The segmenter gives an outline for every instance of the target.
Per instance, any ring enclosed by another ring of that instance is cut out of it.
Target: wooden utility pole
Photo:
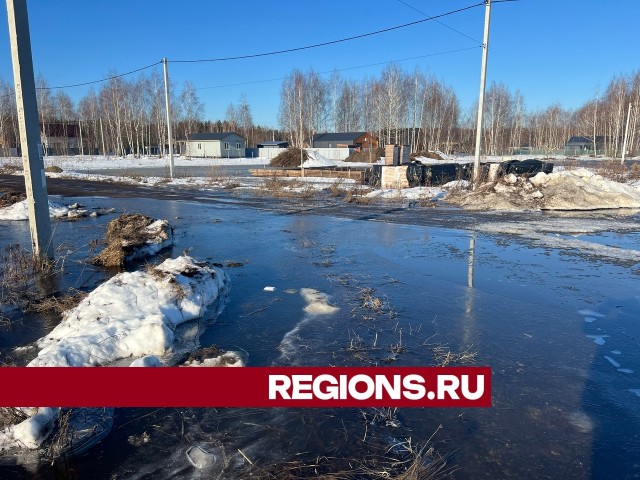
[[[54,255],[45,175],[40,136],[36,95],[26,0],[7,0],[7,9],[16,98],[17,111],[26,191],[29,216],[29,222],[33,255],[41,259],[53,259]]]
[[[172,135],[172,131],[170,109],[169,81],[167,59],[162,57],[162,61],[164,70],[165,96],[166,113],[167,121],[168,138],[169,160],[169,164],[170,178],[174,178],[174,163],[173,152]]]
[[[478,184],[480,177],[480,159],[481,143],[484,99],[486,80],[486,73],[489,44],[490,16],[491,12],[491,0],[485,0],[485,21],[484,25],[483,50],[480,81],[480,89],[478,110],[477,119],[477,126],[475,152],[474,167],[474,185]]]

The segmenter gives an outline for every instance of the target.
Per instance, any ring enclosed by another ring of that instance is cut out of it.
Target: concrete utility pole
[[[479,106],[478,104],[477,127],[474,166],[474,185],[477,185],[480,178],[480,159],[481,143],[484,99],[486,80],[486,72],[489,44],[490,17],[491,11],[491,0],[485,0],[485,18],[483,44],[483,50],[480,83]]]
[[[35,257],[53,259],[54,255],[45,175],[40,136],[30,37],[26,0],[7,0],[7,9],[15,88],[18,120],[28,207],[32,249]]]
[[[629,102],[628,111],[624,139],[623,144],[623,148],[622,152],[621,163],[624,163],[626,155],[627,146],[628,138],[629,126],[632,109],[632,104],[630,103]]]
[[[172,132],[170,109],[169,82],[167,59],[162,57],[162,61],[164,70],[165,95],[166,113],[167,119],[167,123],[169,150],[169,158],[170,178],[174,178],[174,162],[173,155]]]

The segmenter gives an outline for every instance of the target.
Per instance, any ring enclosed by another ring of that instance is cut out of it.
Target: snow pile
[[[121,266],[125,263],[133,260],[154,255],[163,249],[173,245],[173,231],[167,220],[155,220],[147,216],[139,214],[124,214],[108,223],[106,241],[108,245],[105,249],[92,259],[92,263],[107,267]]]
[[[308,155],[308,159],[303,164],[304,169],[305,168],[339,167],[370,167],[373,163],[359,162],[350,162],[339,160],[335,160],[329,159],[320,154],[317,150],[305,149]],[[381,163],[379,160],[377,163]]]
[[[24,200],[7,207],[0,208],[0,220],[8,220],[21,221],[28,220],[29,211],[28,210],[27,200]],[[69,213],[69,208],[63,205],[49,201],[49,216],[56,218],[66,217]]]
[[[0,431],[0,451],[16,448],[36,449],[47,437],[53,428],[54,421],[57,417],[59,409],[46,407],[44,408],[24,408],[20,409],[24,414],[29,415],[29,418],[17,424],[9,426]]]
[[[442,199],[446,194],[445,189],[438,187],[412,187],[414,188],[396,189],[380,189],[369,192],[365,197],[369,198],[404,201],[436,201]]]
[[[62,322],[48,335],[37,342],[40,352],[29,366],[90,366],[107,365],[123,358],[150,355],[162,356],[167,353],[173,344],[175,327],[182,323],[202,316],[210,304],[216,301],[227,283],[227,278],[223,270],[195,262],[191,257],[182,256],[175,259],[168,259],[158,266],[147,271],[127,272],[118,274],[92,292],[75,308],[67,312]]]
[[[573,170],[565,170],[548,174],[541,172],[531,178],[517,177],[512,174],[505,176],[499,183],[488,183],[471,192],[456,192],[446,197],[449,202],[471,209],[486,210],[581,210],[631,208],[640,208],[640,192],[634,187],[606,179],[586,169],[581,168]]]

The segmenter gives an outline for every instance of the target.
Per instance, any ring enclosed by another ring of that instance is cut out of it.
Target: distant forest
[[[365,131],[377,135],[382,144],[397,143],[410,145],[412,151],[435,150],[473,152],[477,105],[464,112],[455,91],[441,79],[417,70],[408,73],[396,64],[390,64],[376,77],[359,81],[342,78],[337,72],[325,78],[313,70],[305,72],[294,69],[281,84],[278,130],[254,124],[250,105],[244,96],[228,107],[224,119],[204,120],[204,106],[191,82],[170,88],[174,139],[184,138],[188,133],[234,131],[245,137],[249,147],[266,140],[288,140],[292,146],[308,146],[314,134],[326,132]],[[483,137],[483,154],[496,155],[512,153],[519,150],[554,153],[561,151],[570,136],[580,136],[595,144],[598,138],[598,152],[614,156],[621,154],[626,124],[629,120],[628,153],[640,153],[640,72],[613,77],[606,88],[575,110],[566,110],[558,103],[536,111],[527,110],[525,96],[501,83],[493,83],[486,89]],[[43,137],[52,131],[47,126],[55,125],[56,135],[65,136],[71,130],[80,135],[84,151],[143,155],[147,146],[156,146],[163,154],[167,141],[163,78],[159,72],[140,75],[134,79],[120,77],[107,80],[96,90],[91,90],[75,104],[65,90],[51,90],[42,74],[36,79],[38,106]],[[0,153],[7,156],[19,143],[13,84],[0,78]],[[55,154],[70,154],[67,144],[61,144]]]

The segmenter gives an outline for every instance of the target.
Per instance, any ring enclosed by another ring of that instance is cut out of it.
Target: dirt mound
[[[350,162],[376,163],[380,158],[385,156],[384,148],[378,148],[370,152],[368,150],[364,150],[359,152],[353,152],[343,161]]]
[[[63,169],[61,167],[53,165],[54,166],[49,166],[45,168],[45,172],[54,173],[62,173],[63,171]]]
[[[410,158],[413,159],[420,157],[429,158],[439,160],[444,160],[442,156],[435,152],[427,151],[419,151],[417,152],[411,153]]]
[[[9,191],[0,192],[0,208],[7,207],[26,199],[26,193],[11,190],[7,190]]]
[[[292,147],[285,150],[272,159],[269,166],[286,167],[300,167],[301,163],[301,153],[299,148]],[[307,161],[309,157],[308,156],[306,151],[303,151],[303,161]]]
[[[151,255],[173,243],[172,229],[166,220],[156,220],[141,214],[123,214],[108,224],[105,240],[107,247],[91,260],[93,264],[106,267],[113,267],[122,266],[127,261]]]

